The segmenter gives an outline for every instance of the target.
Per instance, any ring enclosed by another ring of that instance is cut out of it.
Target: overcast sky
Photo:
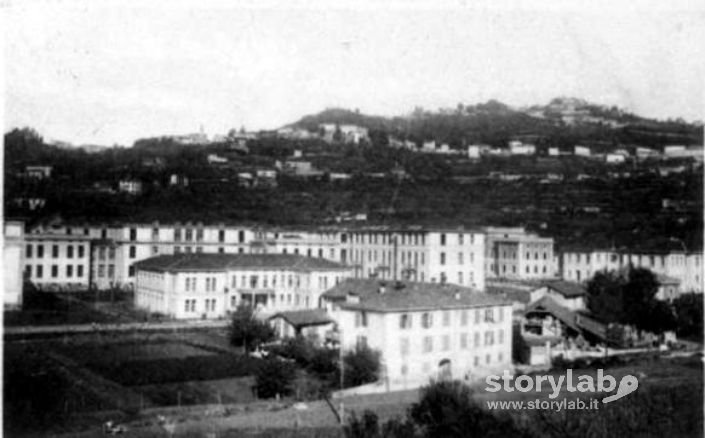
[[[682,117],[690,121],[702,118],[704,102],[705,14],[701,2],[680,2],[680,11],[651,2],[652,8],[634,9],[617,1],[607,1],[586,11],[542,2],[542,9],[516,9],[513,2],[491,3],[452,2],[445,9],[433,9],[430,3],[414,3],[412,7],[388,4],[383,9],[371,3],[344,3],[335,10],[320,3],[297,4],[295,9],[283,9],[284,3],[268,3],[263,7],[241,2],[238,8],[202,0],[193,3],[119,2],[46,2],[30,7],[20,2],[4,10],[5,130],[18,126],[32,126],[47,138],[82,143],[130,145],[138,137],[197,132],[201,124],[210,135],[243,125],[249,129],[275,128],[328,107],[358,108],[366,114],[403,115],[417,106],[433,109],[496,99],[515,106],[546,103],[555,96],[573,96],[608,105],[617,105],[642,115],[659,118]]]

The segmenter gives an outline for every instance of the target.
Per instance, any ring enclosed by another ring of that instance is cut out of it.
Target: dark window
[[[42,278],[43,276],[43,266],[41,265],[37,265],[36,268],[36,277],[38,278]]]
[[[32,258],[33,251],[31,250],[33,249],[32,245],[26,245],[26,257],[28,258]]]
[[[135,241],[137,236],[137,232],[136,228],[131,228],[129,234],[130,232],[130,241]]]
[[[52,265],[51,268],[51,277],[54,278],[58,276],[58,266],[56,265]]]
[[[130,265],[128,269],[128,276],[133,277],[135,273],[135,269],[134,266]]]
[[[440,237],[440,243],[441,245],[445,245],[446,243],[446,236],[445,234],[441,234]]]
[[[80,258],[84,257],[85,247],[81,245],[82,246],[78,246],[78,257]]]
[[[245,235],[244,231],[240,230],[238,233],[238,240],[240,243],[244,243],[245,239]]]
[[[54,258],[58,258],[59,256],[59,246],[57,245],[53,245],[52,248],[52,257]]]
[[[135,258],[136,256],[136,247],[134,246],[130,246],[129,249],[129,257],[131,258]]]
[[[74,248],[72,245],[69,245],[67,248],[67,258],[73,258]]]
[[[44,249],[43,245],[37,245],[37,258],[43,258],[44,254]]]
[[[73,276],[73,266],[71,265],[67,265],[66,268],[66,275],[69,279],[70,278]]]
[[[83,265],[77,265],[77,277],[81,278],[82,276],[83,278]]]
[[[224,242],[225,240],[225,231],[223,230],[219,230],[218,238],[219,242]]]
[[[106,239],[107,237],[107,231],[106,229],[102,229],[101,232],[101,237],[102,239]]]

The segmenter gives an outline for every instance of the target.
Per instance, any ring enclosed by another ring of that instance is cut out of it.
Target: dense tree
[[[355,349],[347,352],[343,355],[344,367],[344,386],[347,387],[357,386],[376,381],[379,377],[380,367],[380,352],[372,349],[365,345],[358,345]]]
[[[485,410],[478,404],[472,400],[472,391],[460,381],[440,381],[432,383],[421,389],[420,400],[410,408],[410,416],[413,420],[423,431],[425,437],[433,438],[438,437],[466,437],[470,436],[499,437],[512,436],[516,438],[529,435],[517,427],[510,418],[498,416]]]
[[[267,322],[258,320],[251,306],[240,305],[233,314],[230,327],[230,341],[233,346],[244,347],[247,352],[255,350],[261,344],[271,341],[275,336],[274,330]]]
[[[272,398],[278,396],[285,396],[290,395],[293,391],[293,383],[296,378],[296,367],[293,363],[282,360],[278,358],[270,358],[263,361],[259,367],[255,370],[255,382],[258,398]]]
[[[675,316],[671,307],[668,303],[657,300],[658,282],[655,275],[647,269],[641,268],[633,268],[623,272],[599,272],[589,281],[587,289],[588,295],[588,308],[596,317],[606,323],[617,323],[629,325],[655,333],[661,333],[665,331],[674,329],[676,325]]]
[[[703,336],[703,293],[688,293],[680,296],[673,301],[673,304],[676,316],[677,332],[678,336],[687,338],[702,342]]]

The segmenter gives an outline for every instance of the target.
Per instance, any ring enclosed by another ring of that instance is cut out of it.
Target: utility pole
[[[343,332],[342,328],[339,328],[339,350],[340,372],[340,387],[341,393],[339,413],[340,421],[341,425],[344,424],[344,403],[342,395],[342,391],[344,386],[344,367],[343,344]]]

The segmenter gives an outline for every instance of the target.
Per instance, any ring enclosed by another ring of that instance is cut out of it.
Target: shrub
[[[347,352],[344,356],[344,387],[353,387],[376,381],[379,377],[380,363],[380,352],[370,349],[367,345],[362,345],[351,351]]]
[[[271,358],[263,361],[255,372],[255,379],[258,398],[271,398],[277,395],[283,396],[290,395],[293,389],[292,383],[296,377],[296,368],[294,364],[275,358]]]
[[[425,437],[465,437],[472,436],[495,437],[522,437],[529,436],[526,431],[520,429],[510,417],[498,416],[486,411],[472,400],[472,393],[470,389],[459,381],[441,381],[432,383],[421,390],[420,400],[410,408],[409,414],[414,423],[420,427]]]

